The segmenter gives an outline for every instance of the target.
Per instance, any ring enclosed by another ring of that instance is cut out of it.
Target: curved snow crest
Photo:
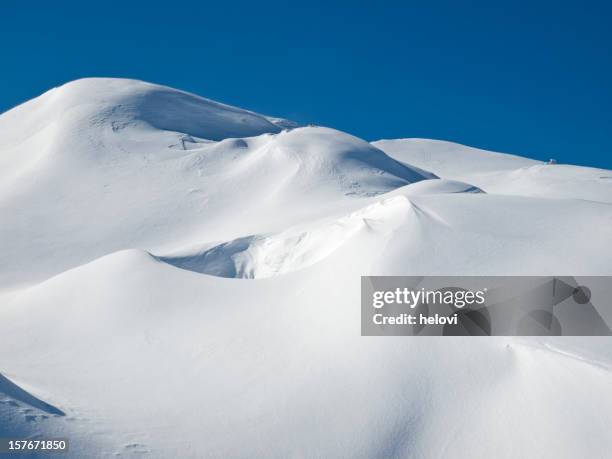
[[[22,404],[29,406],[49,415],[64,416],[65,414],[62,410],[36,397],[19,386],[0,373],[0,404],[8,404],[15,408],[19,407]]]
[[[471,184],[456,180],[440,179],[432,179],[415,183],[407,187],[401,188],[389,193],[391,194],[400,193],[410,195],[425,195],[455,193],[485,193],[485,191]]]
[[[306,268],[323,260],[358,235],[375,234],[383,239],[397,229],[411,216],[417,221],[425,219],[430,223],[445,224],[444,220],[430,211],[426,211],[410,200],[411,196],[464,193],[485,193],[476,187],[462,182],[440,179],[431,179],[416,182],[391,191],[384,198],[339,218],[326,219],[306,225],[299,225],[277,233],[250,235],[219,244],[213,244],[197,247],[189,247],[167,255],[157,257],[157,259],[183,269],[221,277],[252,279],[274,277]]]
[[[361,139],[331,128],[319,127],[302,127],[272,135],[265,135],[244,139],[227,139],[212,147],[211,153],[232,151],[236,161],[232,163],[233,173],[250,175],[254,173],[275,178],[275,183],[284,183],[296,187],[300,186],[305,191],[326,188],[333,184],[341,189],[345,195],[359,195],[372,196],[387,192],[405,185],[436,177],[435,175],[400,163]]]
[[[282,129],[279,125],[287,125],[289,121],[262,116],[250,111],[213,101],[193,94],[168,87],[136,80],[109,78],[86,78],[67,83],[51,90],[34,99],[14,108],[0,116],[0,126],[5,145],[19,142],[33,133],[42,130],[51,124],[68,123],[71,128],[78,127],[80,121],[84,121],[91,127],[107,125],[115,132],[140,123],[159,130],[174,131],[209,140],[220,140],[231,137],[245,137],[278,132]]]
[[[406,196],[395,196],[384,199],[336,220],[328,220],[309,225],[292,228],[275,234],[255,235],[240,238],[198,251],[189,249],[166,256],[161,256],[157,259],[180,268],[216,276],[252,279],[272,277],[306,268],[324,259],[357,235],[373,234],[383,238],[389,235],[404,222],[411,210],[418,211]]]

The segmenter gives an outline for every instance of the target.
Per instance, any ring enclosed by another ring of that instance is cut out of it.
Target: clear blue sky
[[[332,1],[266,2],[219,1],[117,2],[31,2],[3,0],[0,9],[0,112],[64,82],[84,76],[111,76],[135,78],[165,84],[259,112],[335,127],[367,139],[414,137],[444,139],[493,150],[570,163],[612,168],[612,7],[610,2],[473,1],[336,2]]]

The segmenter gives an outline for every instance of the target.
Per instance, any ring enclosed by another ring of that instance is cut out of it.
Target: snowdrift
[[[0,435],[70,437],[70,457],[429,457],[605,457],[612,448],[611,348],[609,339],[376,338],[360,337],[360,275],[612,275],[612,172],[567,165],[547,165],[526,158],[483,151],[446,142],[406,139],[370,143],[328,127],[308,127],[221,104],[170,88],[130,80],[86,78],[54,89],[0,116],[0,337]]]
[[[361,206],[356,198],[383,194],[401,186],[436,176],[398,162],[364,141],[331,128],[307,127],[282,131],[265,117],[168,88],[129,80],[85,79],[57,88],[0,116],[0,204],[4,224],[0,228],[0,248],[5,256],[0,261],[0,288],[33,283],[111,252],[136,247],[172,249],[196,242],[220,240],[284,228],[288,225]]]

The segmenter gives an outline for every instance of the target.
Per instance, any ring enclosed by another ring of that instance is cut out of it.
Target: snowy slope
[[[0,116],[0,337],[0,436],[40,434],[71,437],[71,457],[448,457],[604,457],[612,448],[609,426],[612,421],[612,353],[609,339],[556,339],[372,338],[360,336],[360,275],[373,274],[612,275],[612,203],[606,172],[571,166],[546,166],[532,160],[426,140],[366,142],[330,128],[304,127],[217,103],[173,89],[130,80],[90,79],[68,83]]]
[[[301,128],[283,132],[261,116],[167,88],[128,80],[94,79],[80,80],[55,89],[0,116],[0,211],[4,218],[0,231],[0,287],[35,282],[113,251],[135,247],[150,248],[179,246],[281,228],[285,225],[355,205],[358,197],[378,194],[433,176],[397,162],[362,140],[328,128]],[[230,135],[238,137],[212,141]]]
[[[612,174],[608,170],[570,165],[556,164],[552,165],[514,155],[494,153],[449,142],[423,139],[376,140],[373,144],[395,159],[433,172],[441,177],[469,182],[491,193],[502,194],[589,200],[612,203]]]

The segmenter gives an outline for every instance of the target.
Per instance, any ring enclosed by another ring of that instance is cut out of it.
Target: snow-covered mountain
[[[58,87],[0,116],[0,374],[0,437],[39,435],[70,437],[72,457],[289,457],[605,457],[612,448],[611,341],[607,339],[429,338],[360,337],[360,275],[612,275],[612,171],[540,162],[439,141],[415,139],[365,141],[328,127],[307,127],[222,104],[170,88],[132,80],[83,79]]]

